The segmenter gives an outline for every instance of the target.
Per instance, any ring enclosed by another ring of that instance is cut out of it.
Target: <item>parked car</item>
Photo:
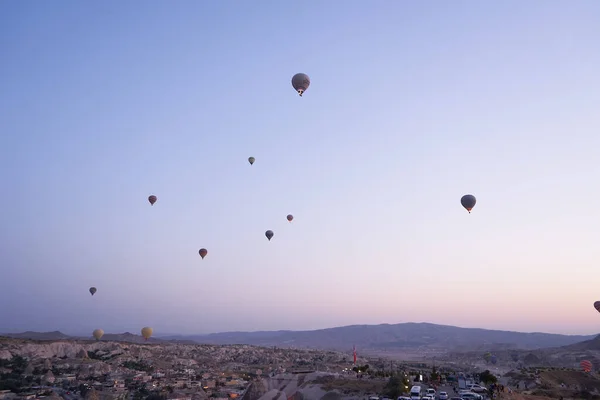
[[[448,393],[446,392],[440,392],[438,398],[440,400],[448,400],[449,398]]]
[[[474,385],[469,385],[468,388],[472,391],[476,393],[483,393],[487,392],[487,388],[484,387],[476,384],[472,384]]]
[[[436,395],[436,390],[432,388],[428,388],[425,394],[425,395],[430,397],[434,399],[435,399]]]
[[[465,392],[463,393],[459,393],[460,397],[464,400],[483,400],[483,396],[473,392]]]

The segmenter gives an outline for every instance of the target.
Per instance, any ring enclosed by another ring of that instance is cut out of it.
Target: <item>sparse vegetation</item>
[[[33,381],[33,377],[24,377],[23,374],[27,366],[28,362],[26,359],[17,355],[8,360],[0,359],[0,367],[11,371],[0,374],[0,390],[9,390],[15,393],[19,393],[30,386]]]
[[[398,377],[396,376],[392,376],[388,381],[384,389],[384,393],[391,398],[394,399],[398,397],[404,392],[403,388],[403,384],[402,380]]]
[[[336,378],[332,376],[326,376],[322,377],[318,377],[313,383],[318,384],[326,391],[330,391],[337,390],[347,394],[354,393],[378,393],[382,391],[385,386],[385,382],[376,380],[358,379],[349,380],[345,379]]]
[[[151,372],[154,370],[153,366],[147,364],[141,361],[126,361],[122,363],[122,367],[134,370],[146,372]]]
[[[481,382],[485,383],[487,385],[492,384],[497,382],[497,377],[492,374],[489,370],[486,370],[478,375]]]

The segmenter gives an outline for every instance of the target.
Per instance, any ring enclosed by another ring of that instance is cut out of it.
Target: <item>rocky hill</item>
[[[174,365],[194,365],[201,364],[206,367],[228,364],[235,364],[251,366],[263,366],[294,365],[316,360],[324,363],[329,362],[337,362],[347,357],[347,355],[331,351],[313,351],[303,350],[263,348],[247,345],[235,345],[225,346],[175,343],[137,344],[128,342],[73,340],[38,341],[0,337],[0,359],[8,360],[15,356],[21,356],[35,363],[48,360],[54,364],[59,364],[79,362],[83,360],[92,361],[100,364],[119,366],[123,361],[144,359],[154,364],[156,368],[167,367]]]
[[[563,345],[562,350],[571,351],[600,351],[600,335],[592,339],[570,345],[564,346]],[[557,349],[560,350],[562,349]]]
[[[288,331],[232,332],[186,336],[171,336],[167,339],[179,339],[192,340],[200,343],[221,344],[248,344],[264,346],[349,350],[354,344],[363,351],[367,349],[382,351],[394,352],[411,349],[431,348],[445,350],[456,350],[535,349],[564,346],[591,339],[595,336],[537,333],[528,333],[470,328],[464,328],[426,323],[400,323],[402,324],[356,325],[309,331]]]
[[[63,333],[59,331],[45,332],[39,332],[28,331],[20,333],[14,333],[0,334],[3,336],[7,337],[23,339],[40,340],[52,340],[71,339],[72,337]]]
[[[529,350],[515,349],[505,349],[469,351],[452,351],[442,354],[436,354],[435,359],[439,362],[450,362],[457,364],[476,366],[483,369],[488,368],[503,370],[518,369],[532,367],[545,367],[579,369],[581,360],[589,360],[593,365],[595,370],[600,370],[600,336],[592,339],[564,346]],[[490,363],[492,354],[494,359],[494,364]],[[434,359],[430,356],[425,356],[424,359]]]
[[[0,334],[1,336],[18,339],[26,339],[42,341],[69,340],[91,340],[93,337],[70,336],[59,331],[47,332],[38,332],[26,331],[28,332],[16,333],[8,333]],[[141,336],[128,332],[116,334],[107,333],[101,338],[105,341],[112,341],[138,343],[170,343],[193,344],[199,344],[196,342],[191,340],[179,339],[150,338],[146,340]]]
[[[350,364],[348,355],[330,351],[264,348],[247,345],[210,345],[171,343],[148,343],[140,344],[128,342],[77,340],[34,340],[0,337],[0,390],[11,390],[15,393],[29,393],[34,390],[51,390],[56,394],[60,387],[69,391],[77,391],[79,397],[64,397],[73,400],[85,397],[84,393],[90,390],[99,391],[102,400],[149,396],[149,394],[168,395],[172,398],[189,398],[199,400],[209,397],[223,397],[240,396],[250,399],[258,399],[271,390],[292,395],[303,392],[326,394],[317,383],[309,384],[312,380],[331,373],[318,371],[331,371],[335,374]],[[244,397],[244,393],[251,390],[251,396]]]

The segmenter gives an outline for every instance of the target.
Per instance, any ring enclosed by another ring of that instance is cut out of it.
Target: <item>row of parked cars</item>
[[[450,397],[448,393],[443,391],[438,394],[435,389],[431,388],[427,389],[423,394],[421,386],[416,385],[411,388],[410,397],[401,396],[396,400],[483,400],[484,398],[483,394],[487,392],[487,388],[474,384],[470,384],[466,389],[459,391],[458,396]]]
[[[401,396],[396,400],[483,400],[487,390],[485,387],[475,384],[470,384],[464,389],[459,391],[458,396],[450,397],[448,393],[443,391],[438,394],[435,389],[430,388],[425,391],[422,391],[422,386],[416,385],[411,388],[409,396]],[[376,396],[371,396],[368,400],[392,400],[385,398],[380,398]]]

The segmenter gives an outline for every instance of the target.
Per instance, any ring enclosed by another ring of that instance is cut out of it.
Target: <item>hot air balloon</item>
[[[594,307],[599,313],[600,311],[600,301],[596,301],[595,303],[594,301]]]
[[[253,164],[255,161],[255,157],[250,157],[249,156],[248,161],[250,164],[250,165],[254,165]]]
[[[104,334],[104,331],[101,329],[95,329],[93,332],[93,336],[98,342],[101,339]]]
[[[96,293],[97,289],[94,287],[90,287],[89,289],[89,293],[90,292],[92,296]]]
[[[580,365],[584,372],[591,372],[592,368],[592,363],[588,360],[585,360],[581,361]]]
[[[293,215],[289,214],[288,213],[287,217],[286,217],[289,222],[292,222],[293,218],[294,218]]]
[[[271,240],[274,235],[274,232],[271,230],[267,230],[265,233],[265,235],[269,241]]]
[[[199,251],[199,255],[200,255],[203,260],[204,258],[207,254],[207,250],[205,248],[201,248]]]
[[[147,340],[152,336],[153,330],[153,329],[149,327],[145,327],[141,329],[141,335]]]
[[[495,365],[497,362],[497,357],[496,355],[492,355],[490,361],[491,359],[491,363]]]
[[[154,205],[157,200],[157,196],[153,195],[151,195],[148,197],[148,201],[149,201],[151,205]]]
[[[464,195],[461,199],[461,205],[470,213],[476,204],[476,197],[470,194],[466,194],[468,195]]]
[[[310,79],[307,74],[301,73],[296,73],[292,78],[292,85],[301,97],[306,90],[307,90],[310,85]]]

